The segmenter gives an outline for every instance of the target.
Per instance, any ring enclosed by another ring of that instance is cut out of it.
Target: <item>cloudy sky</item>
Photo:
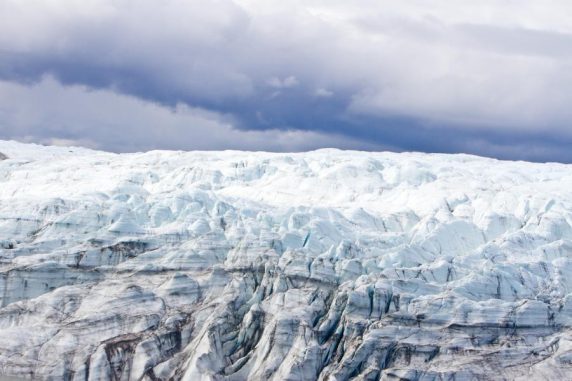
[[[565,0],[420,0],[392,1],[303,0],[0,0],[0,138],[49,144],[77,145],[122,152],[156,149],[237,149],[283,151],[300,151],[324,147],[371,150],[446,152],[465,152],[501,158],[572,162],[572,2]]]

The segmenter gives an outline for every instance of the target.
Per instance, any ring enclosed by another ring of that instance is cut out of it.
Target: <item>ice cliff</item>
[[[0,375],[55,380],[390,380],[570,379],[572,369],[572,165],[498,161],[466,155],[370,153],[327,150],[295,154],[236,152],[153,152],[121,155],[76,148],[47,147],[0,141],[0,328]]]

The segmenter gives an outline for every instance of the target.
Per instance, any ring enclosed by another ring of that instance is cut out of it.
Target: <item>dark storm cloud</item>
[[[7,0],[0,5],[0,107],[0,137],[43,141],[70,142],[121,151],[155,148],[238,148],[280,150],[298,150],[329,146],[364,149],[418,150],[436,152],[467,152],[506,158],[572,161],[566,146],[572,141],[570,100],[572,95],[570,5],[555,0],[548,6],[530,0],[517,4],[490,1],[428,2],[361,1],[350,4],[340,1],[213,1],[105,0],[45,2]],[[67,102],[80,109],[70,111],[60,104]],[[130,104],[122,109],[111,106],[112,102]],[[111,116],[102,120],[97,109]],[[224,143],[230,130],[234,141]],[[168,139],[166,130],[177,136]],[[143,121],[136,113],[148,116]]]

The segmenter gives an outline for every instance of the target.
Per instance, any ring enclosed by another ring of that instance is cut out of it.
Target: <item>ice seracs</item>
[[[154,152],[121,155],[76,148],[48,147],[0,141],[0,165],[0,374],[50,380],[300,380],[567,379],[572,363],[572,165],[500,161],[464,155],[370,153],[327,150],[295,154],[236,152]]]

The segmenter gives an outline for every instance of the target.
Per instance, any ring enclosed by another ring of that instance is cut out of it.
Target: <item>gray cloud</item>
[[[348,149],[364,148],[373,150],[396,149],[382,144],[366,143],[337,134],[329,134],[312,131],[271,129],[261,130],[239,130],[232,127],[232,117],[197,108],[190,108],[183,103],[171,108],[107,90],[91,90],[83,86],[64,86],[47,76],[37,84],[30,86],[0,81],[0,130],[4,138],[58,145],[76,145],[99,149],[108,149],[119,152],[159,149],[187,149],[190,145],[193,149],[204,150],[225,149],[258,150],[262,148],[273,151],[293,151],[308,150],[333,146]]]
[[[572,95],[572,39],[571,6],[565,1],[534,2],[462,1],[333,1],[315,0],[286,2],[245,0],[229,1],[98,0],[82,2],[63,0],[57,2],[8,0],[0,3],[0,105],[0,136],[69,140],[113,150],[138,150],[152,148],[242,148],[276,150],[298,150],[330,145],[353,148],[469,152],[508,158],[572,161],[572,154],[562,147],[572,141],[572,110],[568,105]],[[78,105],[67,95],[80,92],[83,97],[95,96],[93,106]],[[136,114],[140,109],[159,110],[147,123]],[[119,99],[140,105],[117,110],[110,105]],[[120,119],[114,124],[97,114],[100,107]],[[222,141],[228,132],[233,136],[232,144]],[[161,123],[177,127],[168,132]],[[169,139],[165,132],[181,135]]]

